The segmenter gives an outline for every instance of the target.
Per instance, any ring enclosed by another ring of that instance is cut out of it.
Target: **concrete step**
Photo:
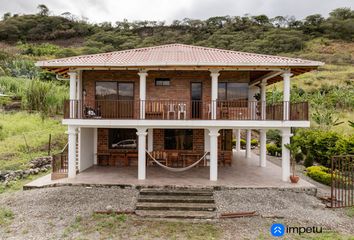
[[[170,211],[168,210],[177,211],[214,211],[216,208],[214,203],[176,203],[156,202],[138,202],[136,205],[136,210],[163,210]]]
[[[193,196],[179,195],[175,196],[171,195],[140,195],[138,198],[138,202],[150,202],[179,203],[214,203],[214,199],[213,196]]]
[[[212,190],[194,189],[189,189],[183,190],[177,189],[179,190],[160,189],[141,189],[140,191],[140,195],[164,195],[179,196],[183,195],[184,196],[213,196],[213,192]]]
[[[186,218],[205,219],[211,219],[216,217],[216,213],[215,212],[205,211],[161,211],[157,210],[153,211],[140,210],[136,210],[135,212],[138,216],[156,218]]]

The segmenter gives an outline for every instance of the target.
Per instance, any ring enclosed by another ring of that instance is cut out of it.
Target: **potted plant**
[[[291,182],[293,183],[297,183],[299,180],[300,179],[299,176],[295,175],[296,173],[296,156],[300,151],[300,147],[296,144],[292,142],[292,143],[283,145],[290,151],[290,159],[292,171],[292,175],[290,177]]]

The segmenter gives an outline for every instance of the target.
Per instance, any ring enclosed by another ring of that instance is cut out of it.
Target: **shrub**
[[[305,167],[309,167],[313,166],[314,160],[312,155],[310,154],[308,154],[305,159],[304,164]]]
[[[277,146],[277,145],[273,143],[270,143],[266,145],[267,153],[268,151],[269,155],[274,156],[280,156],[281,154],[281,148]]]
[[[281,134],[280,130],[274,130],[272,129],[267,131],[267,138],[268,142],[272,142],[276,144],[278,146],[282,145],[281,144]]]
[[[258,145],[258,140],[256,139],[252,139],[251,142],[251,146],[253,147],[257,147]]]
[[[326,167],[322,166],[313,166],[306,168],[307,172],[307,176],[308,176],[316,181],[317,181],[326,185],[330,185],[331,183],[331,178],[330,169]]]
[[[302,152],[301,151],[299,152],[295,155],[295,160],[298,164],[299,163],[303,160],[304,156]]]
[[[240,139],[240,142],[241,148],[246,148],[246,140],[244,139]]]

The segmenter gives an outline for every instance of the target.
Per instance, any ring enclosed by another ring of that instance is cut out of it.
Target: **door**
[[[191,103],[192,107],[191,108],[192,112],[191,113],[191,118],[194,119],[202,119],[202,113],[203,115],[202,108],[202,83],[200,82],[192,82],[191,85]]]
[[[134,116],[134,84],[132,83],[122,82],[118,82],[118,100],[119,104],[118,109],[118,118],[125,119],[132,119]]]

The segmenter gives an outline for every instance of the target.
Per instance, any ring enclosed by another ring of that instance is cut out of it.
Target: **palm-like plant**
[[[292,175],[295,176],[296,168],[296,161],[295,157],[301,150],[300,151],[300,147],[297,143],[293,142],[292,143],[283,145],[290,151],[290,158],[292,171]]]

